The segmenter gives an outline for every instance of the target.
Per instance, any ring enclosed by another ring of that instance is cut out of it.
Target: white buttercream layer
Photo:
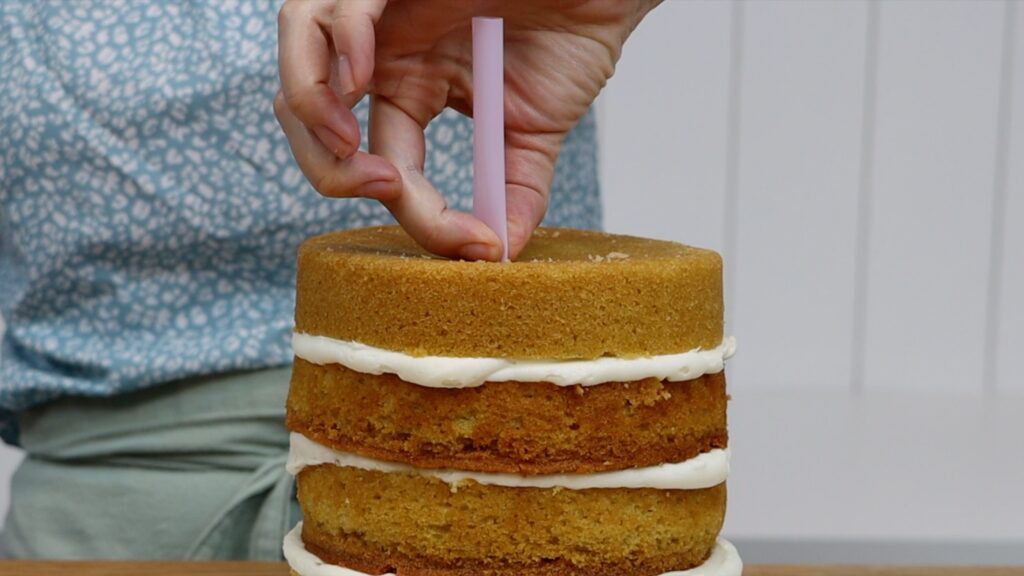
[[[291,569],[303,576],[369,576],[364,573],[340,566],[327,563],[306,549],[301,538],[301,522],[286,535],[283,544],[283,553]],[[724,539],[719,539],[708,560],[700,566],[687,570],[664,573],[660,576],[742,576],[742,562],[734,546]],[[393,572],[383,576],[394,576]]]
[[[404,381],[428,387],[443,388],[463,388],[479,386],[487,382],[547,382],[561,386],[588,386],[611,382],[629,382],[653,377],[661,380],[684,381],[723,371],[725,361],[735,353],[735,339],[727,336],[718,347],[709,350],[699,349],[677,354],[632,358],[605,357],[589,360],[521,360],[498,358],[423,356],[417,357],[360,343],[295,332],[292,341],[295,356],[315,364],[340,364],[354,371],[376,375],[388,373],[396,375]]]
[[[571,474],[523,475],[511,473],[492,473],[455,470],[418,468],[407,464],[379,460],[333,449],[318,443],[294,431],[290,436],[290,448],[286,468],[291,474],[296,475],[305,467],[327,464],[391,473],[412,473],[437,478],[453,486],[469,481],[485,484],[521,488],[551,488],[558,487],[575,490],[598,488],[702,489],[718,485],[725,481],[729,472],[729,449],[715,449],[680,463],[669,463],[646,467],[593,473]]]

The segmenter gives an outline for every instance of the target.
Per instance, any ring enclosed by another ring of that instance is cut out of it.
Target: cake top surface
[[[714,252],[673,242],[584,230],[560,228],[538,228],[527,246],[516,261],[514,265],[583,263],[589,264],[668,259],[678,260],[706,258]],[[349,257],[365,257],[375,259],[397,258],[401,260],[415,258],[437,262],[457,262],[428,253],[398,226],[382,226],[330,233],[310,239],[303,249],[342,253]],[[461,262],[455,266],[466,266]],[[478,264],[498,264],[484,262]]]
[[[440,258],[421,249],[400,227],[390,226],[336,232],[308,239],[299,250],[296,307],[296,331],[417,355],[537,359],[595,358],[605,356],[637,357],[715,348],[723,339],[721,259],[715,252],[671,242],[581,230],[540,228],[517,261],[511,263],[473,262]]]

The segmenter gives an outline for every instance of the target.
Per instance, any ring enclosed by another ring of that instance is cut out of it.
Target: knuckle
[[[316,91],[308,88],[289,92],[282,95],[282,105],[286,107],[301,119],[305,120],[313,116],[317,110],[316,101]]]
[[[285,1],[278,13],[278,25],[300,22],[314,17],[319,14],[330,13],[334,8],[334,0],[285,0]]]
[[[321,173],[313,183],[314,187],[321,195],[329,197],[347,198],[352,196],[352,191],[350,186],[346,186],[343,180],[339,180],[332,172],[336,168],[332,168]]]
[[[421,245],[429,251],[439,253],[444,247],[442,239],[442,229],[440,225],[428,226],[421,231],[418,240]],[[407,227],[404,222],[402,227]]]
[[[287,0],[282,6],[278,13],[278,22],[279,26],[283,26],[294,20],[301,7],[302,0]]]
[[[312,182],[313,186],[317,191],[319,193],[324,196],[334,196],[331,189],[331,179],[329,174],[325,172],[316,177]]]

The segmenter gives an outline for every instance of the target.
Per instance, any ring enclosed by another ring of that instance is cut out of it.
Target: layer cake
[[[380,574],[449,576],[574,575],[652,576],[670,574],[733,576],[741,570],[734,548],[717,538],[725,515],[728,462],[724,362],[734,347],[723,331],[721,258],[714,252],[669,242],[564,229],[539,229],[516,263],[448,261],[425,253],[398,227],[378,227],[327,234],[307,240],[299,252],[294,366],[288,402],[287,425],[293,436],[288,469],[295,474],[304,521],[286,540],[285,551],[294,573],[302,576]]]

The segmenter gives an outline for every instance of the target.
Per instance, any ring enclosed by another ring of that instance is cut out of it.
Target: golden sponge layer
[[[331,233],[310,239],[301,246],[298,260],[296,330],[416,355],[553,359],[659,355],[719,346],[723,335],[721,258],[715,252],[662,241],[568,229],[539,229],[516,263],[451,261],[427,254],[398,227],[375,227]]]
[[[316,365],[296,358],[288,400],[287,427],[329,447],[379,459],[404,462],[421,467],[533,474],[592,472],[683,461],[714,448],[727,446],[726,412],[727,398],[724,374],[715,374],[684,382],[662,382],[655,379],[624,383],[610,383],[589,387],[562,387],[547,383],[500,382],[464,389],[436,389],[408,383],[393,375],[372,375],[356,372],[340,365]]]
[[[710,554],[723,521],[726,498],[725,484],[702,490],[603,489],[584,490],[517,488],[465,483],[454,489],[440,480],[413,474],[386,473],[325,465],[305,469],[298,476],[298,497],[304,516],[302,538],[307,548],[323,560],[370,574],[394,572],[400,576],[510,576],[514,575],[555,576],[648,576],[672,570],[683,570],[702,564]]]

